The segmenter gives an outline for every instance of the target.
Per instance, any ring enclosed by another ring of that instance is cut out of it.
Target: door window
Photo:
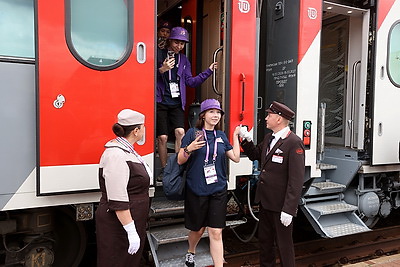
[[[400,22],[397,22],[391,30],[389,36],[388,57],[388,76],[389,74],[390,79],[395,86],[400,87]]]
[[[126,60],[130,53],[132,48],[132,42],[130,17],[129,10],[133,10],[127,6],[132,2],[128,0],[68,0],[66,11],[66,33],[68,46],[76,58],[84,65],[97,69],[111,69],[120,65]]]
[[[35,58],[34,30],[34,9],[33,0],[0,0],[0,55],[5,56],[29,58]]]

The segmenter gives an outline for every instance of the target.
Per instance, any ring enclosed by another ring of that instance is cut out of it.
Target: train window
[[[389,56],[388,63],[388,73],[391,81],[398,87],[400,87],[400,22],[398,21],[392,28],[389,35],[389,47],[388,58]]]
[[[34,7],[33,0],[0,0],[0,55],[3,56],[30,58],[35,58],[34,28]]]
[[[66,36],[68,45],[71,51],[78,61],[87,66],[95,69],[104,70],[116,68],[122,64],[127,58],[132,50],[131,21],[128,10],[132,10],[131,5],[132,0],[115,0],[111,1],[107,0],[66,0]]]

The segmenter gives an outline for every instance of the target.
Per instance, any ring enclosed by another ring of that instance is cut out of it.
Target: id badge
[[[282,164],[283,162],[283,156],[273,155],[272,158],[272,162],[278,163]]]
[[[217,182],[218,181],[217,176],[216,170],[215,168],[215,164],[209,164],[204,166],[204,172],[207,184],[212,184]]]
[[[170,82],[169,85],[171,93],[171,97],[174,98],[179,97],[180,95],[179,87],[177,83],[175,82]]]

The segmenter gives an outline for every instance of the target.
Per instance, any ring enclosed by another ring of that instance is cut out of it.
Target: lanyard
[[[132,153],[134,154],[141,163],[141,164],[145,165],[145,163],[143,159],[134,149],[131,143],[129,143],[127,139],[123,137],[117,137],[116,140],[125,147]]]
[[[170,82],[172,78],[172,77],[171,73],[172,69],[168,71],[169,79]],[[179,67],[180,59],[180,55],[178,52],[178,63],[176,65],[177,69]]]
[[[206,131],[204,129],[203,127],[203,129],[204,137],[206,141],[207,151],[205,160],[205,164],[207,164],[208,163],[209,153],[210,150],[208,142],[207,137]],[[213,158],[213,162],[215,162],[217,155],[217,139],[216,132],[214,129],[214,135],[215,139],[214,148]]]
[[[126,138],[122,137],[117,137],[116,140],[126,148],[137,157],[137,158],[144,167],[145,167],[146,171],[151,179],[153,179],[153,173],[149,166],[143,159],[134,149],[134,148],[132,145]]]

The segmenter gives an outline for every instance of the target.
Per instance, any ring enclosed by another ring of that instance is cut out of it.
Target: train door
[[[319,102],[324,110],[325,114],[324,137],[325,143],[359,149],[364,149],[364,143],[365,105],[366,97],[368,44],[369,36],[369,11],[324,1],[323,8],[323,17],[321,33],[320,62],[319,91]]]
[[[201,100],[208,98],[215,98],[221,102],[225,112],[223,127],[228,137],[232,143],[232,134],[236,126],[240,124],[246,125],[252,130],[254,123],[255,109],[254,105],[255,101],[254,96],[256,74],[256,19],[257,1],[253,0],[210,0],[199,3],[195,1],[182,1],[182,22],[189,18],[197,18],[201,22],[196,25],[196,37],[196,49],[192,53],[196,58],[191,59],[195,62],[201,60],[201,64],[195,64],[200,67],[197,72],[205,69],[214,61],[218,61],[218,69],[214,72],[213,76],[204,83],[201,88]],[[240,165],[230,162],[229,173],[229,189],[234,189],[236,176],[243,174],[251,174],[251,162],[246,158],[242,158]],[[201,19],[196,15],[201,13]]]
[[[19,208],[21,204],[10,200],[27,179],[34,176],[36,148],[35,129],[35,89],[35,61],[34,28],[34,1],[25,1],[19,2],[10,0],[6,1],[2,0],[0,3],[1,17],[0,36],[0,77],[1,82],[0,89],[0,122],[3,126],[3,130],[1,134],[0,143],[2,150],[0,164],[1,173],[0,178],[0,210],[8,209]],[[17,130],[5,130],[7,129],[19,129]]]
[[[82,1],[76,0],[54,1],[50,2],[39,0],[37,4],[37,54],[39,137],[37,194],[41,195],[93,190],[98,189],[97,166],[106,141],[115,137],[110,128],[116,121],[116,114],[126,107],[146,114],[146,143],[136,149],[152,164],[154,147],[154,57],[154,23],[155,5],[153,1],[118,0],[114,1],[94,0]]]
[[[398,123],[398,115],[400,112],[399,98],[400,100],[399,58],[400,26],[399,22],[400,0],[387,0],[385,1],[377,1],[377,18],[375,46],[374,84],[373,107],[373,133],[372,164],[376,165],[383,164],[400,163],[400,139]]]

